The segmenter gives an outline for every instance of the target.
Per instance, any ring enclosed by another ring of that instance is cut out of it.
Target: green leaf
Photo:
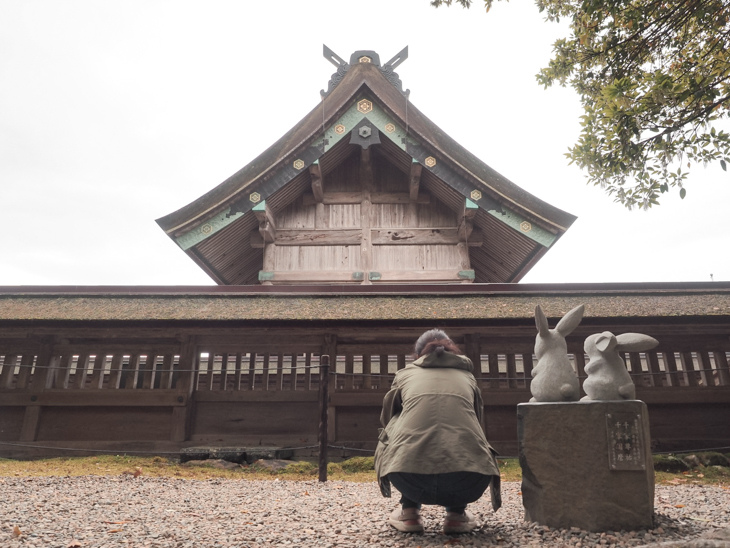
[[[681,188],[679,194],[681,199],[684,199],[686,195],[686,190],[685,188]]]
[[[727,0],[712,0],[672,2],[649,0],[535,0],[546,21],[564,21],[563,36],[554,41],[551,59],[535,78],[543,87],[571,85],[577,92],[583,109],[578,138],[566,155],[570,162],[585,171],[588,184],[600,185],[607,194],[630,209],[655,205],[657,196],[686,181],[691,170],[716,161],[726,173],[730,159],[730,135],[712,125],[730,114],[730,5]],[[469,4],[474,0],[430,0],[433,5]],[[686,190],[682,186],[679,196],[686,197]],[[499,0],[485,0],[486,7]]]

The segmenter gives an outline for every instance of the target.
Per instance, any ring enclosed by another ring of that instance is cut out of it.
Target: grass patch
[[[521,482],[521,468],[518,459],[513,458],[511,459],[498,459],[501,479],[504,483],[506,481]]]
[[[305,461],[298,461],[279,471],[270,471],[250,466],[240,466],[230,470],[216,468],[209,466],[197,466],[181,465],[177,460],[160,457],[144,457],[121,455],[102,455],[91,457],[63,457],[33,460],[0,459],[0,477],[99,476],[165,477],[196,480],[227,479],[271,480],[276,479],[299,481],[317,479],[318,467],[316,463]],[[730,486],[730,467],[711,465],[675,472],[655,470],[655,483],[672,485],[691,484]],[[376,478],[373,466],[373,457],[356,457],[340,462],[328,463],[328,479],[358,482],[375,482]],[[521,469],[517,459],[499,459],[502,482],[521,482]]]

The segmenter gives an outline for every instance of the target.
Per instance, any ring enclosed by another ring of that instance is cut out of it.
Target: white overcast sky
[[[672,194],[651,211],[627,211],[597,188],[587,186],[581,170],[568,164],[564,154],[578,135],[580,108],[572,89],[541,89],[533,77],[549,60],[552,42],[563,32],[559,25],[545,22],[532,2],[498,3],[487,15],[479,4],[470,10],[430,8],[428,0],[151,1],[1,0],[0,13],[0,285],[205,285],[213,283],[164,233],[154,221],[202,195],[259,155],[314,107],[335,68],[322,57],[323,42],[347,61],[354,50],[375,49],[384,63],[408,44],[410,58],[397,69],[414,105],[480,159],[529,192],[579,217],[566,234],[522,281],[527,282],[610,282],[691,281],[730,280],[730,238],[728,234],[730,177],[717,166],[697,169],[692,175],[685,201]]]

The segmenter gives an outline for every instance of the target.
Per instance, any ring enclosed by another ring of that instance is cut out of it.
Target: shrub
[[[340,465],[343,471],[351,473],[362,472],[374,470],[374,457],[354,457],[341,462]]]
[[[298,474],[303,475],[315,475],[318,471],[318,467],[313,463],[305,461],[300,461],[290,464],[284,469],[282,471],[286,473]]]
[[[654,469],[660,471],[674,473],[680,473],[689,470],[689,466],[685,462],[673,455],[653,455]]]

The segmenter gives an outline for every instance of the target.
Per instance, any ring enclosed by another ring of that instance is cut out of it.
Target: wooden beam
[[[372,229],[372,245],[455,245],[464,241],[458,233],[458,229],[454,228],[410,228],[406,229]],[[469,239],[469,246],[478,247],[482,245],[481,232],[477,232],[474,237]]]
[[[271,243],[275,242],[276,238],[276,229],[270,222],[266,221],[259,226],[259,231],[265,243]]]
[[[276,237],[276,226],[273,213],[266,202],[267,201],[263,201],[254,208],[253,211],[259,223],[259,231],[265,243],[271,243],[275,241]]]
[[[259,281],[269,284],[285,283],[298,282],[296,283],[349,282],[361,283],[364,279],[363,272],[341,271],[259,271]]]
[[[325,192],[321,203],[328,205],[337,205],[358,204],[362,202],[362,192]],[[379,204],[406,204],[413,203],[409,193],[397,193],[371,192],[371,202]],[[318,203],[312,194],[307,193],[302,196],[303,205],[307,206],[311,206]],[[423,204],[427,204],[431,203],[429,194],[420,193],[415,200],[415,203]]]
[[[133,406],[152,407],[166,407],[185,406],[189,397],[183,392],[176,390],[119,390],[51,389],[34,394],[36,400],[30,404],[28,393],[8,394],[3,394],[3,405],[13,406],[42,407],[96,407],[128,407]]]
[[[426,281],[431,282],[469,282],[474,280],[474,270],[415,270],[413,271],[394,271],[370,272],[369,277],[371,281],[388,283],[387,282],[401,283],[406,282],[422,282]]]
[[[409,195],[411,201],[417,201],[419,195],[420,181],[422,170],[422,166],[417,160],[413,159],[410,170],[409,181]]]
[[[252,210],[255,216],[259,223],[263,223],[267,221],[274,225],[275,225],[274,215],[265,200],[255,206]]]
[[[316,390],[305,391],[301,390],[296,391],[264,390],[256,390],[252,391],[247,390],[243,391],[200,391],[195,394],[195,403],[209,402],[213,403],[222,402],[316,402],[319,398]],[[382,403],[382,392],[381,395],[381,405]]]
[[[373,166],[370,148],[362,148],[361,152],[359,174],[360,178],[360,182],[362,189],[371,192],[375,191],[374,190]]]
[[[328,192],[323,194],[322,203],[326,205],[335,205],[358,204],[362,201],[362,192]],[[308,206],[314,205],[318,203],[312,194],[305,193],[302,198],[303,202],[303,205]]]
[[[377,204],[406,204],[414,202],[421,204],[427,204],[431,203],[429,194],[419,194],[414,201],[411,197],[409,193],[390,193],[376,192],[372,194],[372,203]]]
[[[476,215],[479,206],[467,198],[465,200],[465,207],[462,215],[459,221],[458,230],[460,241],[468,241],[473,231],[473,219]]]
[[[363,271],[368,272],[372,267],[372,246],[371,223],[371,195],[374,189],[373,172],[372,160],[369,148],[361,150],[361,154],[359,170],[359,177],[362,190],[362,201],[360,207],[361,220],[360,218],[361,235],[360,250],[361,267]],[[363,279],[361,283],[368,286],[372,283],[368,278]]]
[[[325,230],[311,230],[288,229],[284,230],[278,230],[276,234],[276,245],[285,246],[309,246],[332,245],[358,245],[361,243],[362,231],[359,229],[349,229],[337,230],[333,229]]]
[[[317,160],[314,164],[310,165],[309,170],[310,175],[311,179],[311,184],[312,192],[315,202],[322,203],[324,195],[321,171],[318,161]]]

